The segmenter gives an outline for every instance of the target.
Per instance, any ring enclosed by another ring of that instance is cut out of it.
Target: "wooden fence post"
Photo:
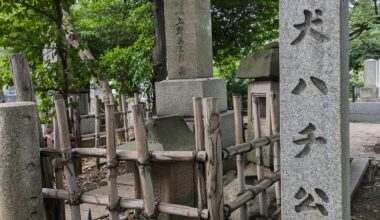
[[[218,102],[217,98],[207,98],[203,100],[203,115],[204,119],[205,139],[205,148],[207,153],[206,168],[206,176],[207,202],[209,213],[209,220],[225,220],[224,211],[223,182],[222,183],[223,174],[223,165],[221,144],[220,129],[220,124]]]
[[[273,135],[278,135],[279,133],[279,128],[277,119],[278,117],[278,106],[276,105],[275,98],[276,98],[273,92],[272,91],[269,95],[270,99],[269,98],[271,113],[271,123],[272,131]],[[276,172],[280,170],[280,143],[279,141],[274,143],[274,172]],[[281,182],[279,181],[275,183],[276,198],[277,208],[281,208]]]
[[[95,148],[99,148],[100,144],[100,126],[101,122],[99,112],[100,107],[99,106],[99,99],[97,94],[95,97],[95,110],[94,114],[95,120],[95,138],[94,140],[95,144]],[[100,159],[98,158],[96,158],[96,165],[97,169],[100,169]]]
[[[36,98],[33,87],[29,68],[28,61],[26,56],[22,54],[12,54],[9,56],[9,60],[12,71],[12,75],[14,83],[16,90],[16,100],[20,102],[27,101],[36,102]],[[42,187],[52,188],[54,180],[53,179],[53,172],[51,164],[48,158],[41,158],[42,180]],[[58,207],[56,201],[49,199],[44,199],[44,204],[47,220],[51,220],[55,219],[55,214],[58,210]],[[37,117],[38,122],[39,126],[38,126],[40,133],[40,147],[45,148],[42,131],[40,124],[39,117]]]
[[[151,177],[150,162],[150,155],[148,147],[147,137],[143,113],[143,105],[139,104],[132,106],[134,125],[135,139],[136,143],[137,159],[138,167],[140,176],[141,186],[143,194],[144,206],[144,215],[149,219],[156,219],[156,215],[155,210],[156,210],[154,197],[153,186]]]
[[[79,220],[81,219],[79,203],[79,191],[76,185],[76,178],[74,166],[73,161],[73,156],[71,152],[70,134],[69,132],[68,123],[65,104],[63,99],[55,101],[56,112],[60,138],[60,148],[62,156],[64,167],[64,171],[65,177],[67,181],[67,185],[69,196],[69,201],[71,212],[71,216],[72,220]]]
[[[260,123],[259,104],[259,99],[258,97],[254,97],[254,99],[252,103],[254,126],[255,139],[257,139],[261,137],[261,133],[260,129],[261,129]],[[263,148],[259,147],[257,148],[256,149],[256,155],[257,175],[258,181],[262,180],[265,177],[264,172],[263,154],[262,149]],[[260,214],[265,217],[268,217],[267,199],[266,190],[263,190],[263,192],[259,194],[259,196]]]
[[[124,130],[125,142],[128,142],[128,108],[125,96],[123,95],[121,95],[121,106],[123,117],[123,126]]]
[[[55,173],[56,187],[58,189],[64,189],[64,181],[63,170],[62,161],[60,157],[56,157],[53,162],[54,166]],[[56,115],[53,119],[54,140],[54,148],[55,150],[59,150],[60,146],[59,138],[59,130]],[[58,200],[60,201],[57,201],[59,207],[58,210],[58,220],[65,220],[65,204],[63,200]]]
[[[80,99],[80,95],[75,95],[74,97],[74,101],[78,104],[77,108],[74,108],[73,111],[73,133],[75,137],[76,147],[76,148],[80,148],[81,144],[81,129],[80,114],[81,116],[80,109],[80,104],[81,106]],[[75,158],[74,162],[75,168],[77,172],[75,173],[79,174],[82,173],[82,167],[81,158]]]
[[[202,99],[199,97],[193,97],[194,124],[194,128],[196,145],[196,150],[199,151],[205,151],[204,142],[204,132],[202,114]],[[202,162],[196,162],[195,165],[197,184],[197,198],[198,208],[202,210],[203,209],[207,208],[207,198],[206,185],[205,168],[205,164]]]
[[[243,139],[242,108],[242,103],[241,96],[239,95],[234,95],[233,97],[233,101],[235,132],[235,141],[237,145],[239,144],[243,144],[244,140]],[[238,189],[239,193],[243,192],[245,189],[245,162],[244,155],[242,154],[238,154],[236,158],[237,165],[237,169]],[[244,220],[248,219],[247,214],[247,204],[244,204],[239,210],[239,215],[240,220]]]
[[[106,104],[105,109],[106,133],[107,160],[108,176],[109,197],[108,206],[109,212],[109,216],[111,220],[120,220],[118,209],[119,201],[117,185],[117,176],[118,172],[117,171],[118,161],[116,153],[116,147],[115,124],[115,113],[114,104]]]

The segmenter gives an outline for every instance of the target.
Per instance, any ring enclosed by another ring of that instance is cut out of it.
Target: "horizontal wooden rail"
[[[89,133],[91,134],[86,134],[81,136],[82,138],[82,140],[86,140],[95,139],[96,137],[96,133]],[[99,137],[106,137],[106,133],[104,132],[100,132],[99,135]],[[114,131],[118,132],[124,132],[125,129],[123,128],[119,128]]]
[[[226,204],[224,210],[227,217],[231,215],[231,213],[247,203],[248,202],[253,199],[259,194],[263,191],[271,186],[275,183],[279,181],[280,181],[280,171],[277,171],[271,175],[267,177],[266,177],[260,181],[255,186],[249,187],[243,192],[239,194],[238,198],[228,204]]]
[[[259,138],[254,140],[249,143],[245,143],[236,145],[235,146],[231,146],[222,150],[223,158],[223,160],[231,159],[235,156],[239,154],[247,153],[257,148],[266,146],[276,142],[280,140],[280,136],[278,135],[274,135],[272,136]]]
[[[206,159],[206,152],[204,151],[194,152],[196,151],[150,151],[150,160],[154,161],[167,162],[186,162],[197,161],[204,162]],[[107,153],[107,149],[91,148],[74,148],[70,151],[77,157],[87,157],[106,158]],[[133,161],[137,160],[137,152],[133,151],[117,150],[116,152],[118,160]],[[57,150],[45,148],[40,149],[41,156],[50,157],[60,157],[61,151]]]
[[[81,115],[81,117],[79,118],[84,119],[91,118],[95,118],[95,114],[89,114],[85,115]],[[126,113],[119,111],[121,112],[115,112],[115,116],[118,115],[123,115],[129,113],[131,113],[131,111],[129,111]],[[99,117],[105,117],[105,113],[99,113]]]
[[[157,204],[157,210],[162,213],[187,217],[204,219],[208,219],[208,209],[199,210],[201,209],[186,206],[167,203],[161,202]],[[86,192],[80,194],[79,198],[80,202],[85,203],[104,206],[108,206],[108,196],[97,195]],[[141,210],[144,208],[143,199],[131,199],[123,197],[120,197],[119,203],[119,207],[125,209],[136,209]],[[69,199],[69,193],[65,190],[60,190],[47,188],[43,188],[42,191],[44,198],[67,200]]]

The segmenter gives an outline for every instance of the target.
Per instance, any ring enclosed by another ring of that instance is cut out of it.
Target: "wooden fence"
[[[147,219],[156,219],[159,213],[204,219],[219,220],[228,219],[234,211],[239,210],[241,220],[247,219],[247,202],[260,195],[260,210],[263,217],[268,215],[265,190],[280,180],[279,165],[279,138],[277,125],[272,126],[274,135],[258,138],[252,141],[244,143],[240,96],[234,96],[236,145],[223,149],[221,147],[220,127],[218,101],[215,97],[203,99],[197,97],[193,99],[194,107],[194,122],[196,142],[195,151],[149,151],[143,112],[143,106],[139,104],[132,106],[133,119],[136,144],[136,151],[130,151],[116,150],[115,137],[115,112],[113,104],[105,104],[106,133],[106,149],[96,148],[71,148],[69,134],[68,123],[64,100],[55,100],[59,133],[59,149],[41,149],[41,157],[52,157],[62,161],[67,188],[63,190],[63,183],[57,184],[57,188],[43,188],[43,194],[45,198],[66,200],[70,206],[71,216],[73,220],[81,219],[79,205],[85,203],[106,206],[109,211],[109,219],[119,219],[119,211],[123,209],[130,209],[141,210],[143,216]],[[193,207],[154,201],[153,186],[150,170],[152,161],[168,162],[193,161],[195,166],[197,189],[197,207]],[[82,193],[76,186],[76,177],[73,162],[74,157],[107,158],[109,196],[98,195],[86,192]],[[119,197],[116,182],[117,177],[118,161],[134,161],[139,168],[134,175],[139,175],[143,199],[139,199]],[[223,160],[236,158],[239,188],[239,193],[236,199],[228,204],[224,204],[223,193]],[[246,187],[244,170],[245,164],[244,155],[253,150],[256,151],[259,182],[254,186]],[[268,176],[264,176],[262,161],[262,147],[273,145],[275,149],[275,172]],[[275,107],[273,103],[274,97],[272,93],[270,97],[272,117],[275,118]],[[280,206],[280,197],[279,184],[276,184],[277,200]],[[55,172],[56,179],[63,181],[62,172]],[[254,108],[254,114],[257,114],[258,108]],[[123,116],[127,108],[123,107]]]

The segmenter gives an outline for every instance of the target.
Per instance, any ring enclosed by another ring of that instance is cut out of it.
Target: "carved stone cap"
[[[246,58],[242,60],[240,65],[238,69],[236,77],[238,78],[255,79],[266,79],[279,80],[279,46],[278,42],[274,42],[263,46],[265,48],[255,53],[250,54]]]

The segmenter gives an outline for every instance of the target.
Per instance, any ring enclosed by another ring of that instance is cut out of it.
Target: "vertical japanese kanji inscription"
[[[165,0],[164,3],[166,44],[167,54],[167,61],[168,77],[170,80],[179,79],[208,78],[213,76],[212,45],[212,38],[210,4],[210,0]]]
[[[348,100],[348,0],[333,1],[329,0],[280,0],[280,82],[281,144],[282,199],[282,219],[303,220],[341,220],[350,219],[349,168],[348,117],[347,119]]]

